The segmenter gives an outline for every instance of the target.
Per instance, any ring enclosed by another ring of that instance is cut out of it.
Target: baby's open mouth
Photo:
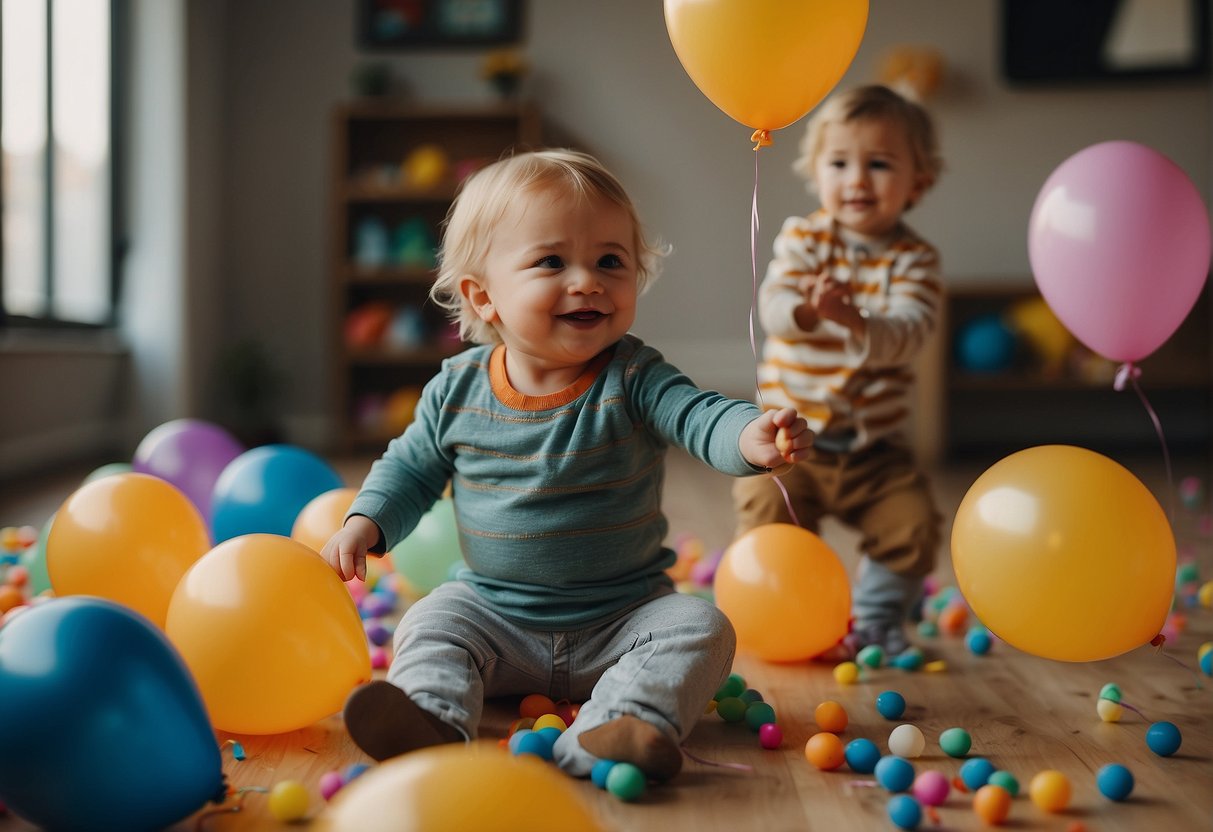
[[[595,321],[605,316],[604,313],[594,310],[580,310],[563,314],[558,317],[568,320],[580,321],[584,322]]]

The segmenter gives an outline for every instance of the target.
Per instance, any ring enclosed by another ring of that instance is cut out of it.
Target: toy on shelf
[[[423,144],[413,149],[405,158],[401,167],[401,175],[404,183],[411,187],[423,190],[435,188],[446,178],[450,167],[448,155],[442,147],[434,144]]]
[[[377,217],[369,216],[360,219],[355,226],[353,253],[354,261],[358,266],[376,268],[384,266],[388,262],[389,248],[389,236],[387,228],[383,221]]]
[[[372,301],[355,307],[346,316],[344,331],[346,346],[353,348],[366,348],[375,347],[381,344],[392,319],[393,309],[389,304],[379,301]]]
[[[392,236],[391,253],[391,260],[400,266],[425,269],[432,269],[436,267],[437,261],[436,255],[437,241],[423,217],[415,216],[405,221],[398,226]]]
[[[386,334],[386,342],[390,347],[398,349],[416,349],[425,345],[429,335],[429,329],[420,308],[410,304],[397,309],[393,316]]]

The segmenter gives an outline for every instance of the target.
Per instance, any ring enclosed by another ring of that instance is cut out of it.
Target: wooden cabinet
[[[416,106],[375,102],[342,105],[334,114],[332,128],[332,202],[331,329],[333,336],[333,388],[337,407],[335,447],[345,452],[380,448],[407,425],[421,387],[436,373],[443,358],[463,349],[442,311],[428,301],[442,224],[460,180],[476,169],[499,158],[510,148],[537,148],[541,143],[539,114],[533,105],[510,103],[473,107]]]
[[[1130,386],[1119,392],[1112,387],[1117,365],[1081,346],[1052,315],[1032,283],[953,286],[949,288],[939,359],[937,430],[944,459],[990,464],[1016,450],[1043,444],[1074,444],[1114,456],[1125,453],[1162,454],[1149,414]],[[1207,290],[1172,338],[1142,362],[1138,384],[1157,413],[1172,453],[1186,450],[1208,452],[1213,429],[1210,300]]]

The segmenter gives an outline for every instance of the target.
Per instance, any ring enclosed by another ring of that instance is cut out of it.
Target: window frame
[[[108,276],[109,311],[102,322],[83,322],[55,317],[51,300],[54,296],[54,260],[56,237],[54,217],[55,205],[55,164],[53,148],[48,147],[44,164],[43,189],[43,220],[45,231],[42,260],[47,306],[46,314],[39,316],[9,313],[4,302],[4,266],[0,257],[0,331],[15,329],[89,331],[108,330],[118,326],[120,301],[122,292],[122,267],[128,246],[125,188],[126,159],[125,154],[129,36],[129,0],[110,0],[109,167],[109,208],[110,220]],[[54,94],[53,74],[54,46],[52,24],[55,0],[46,0],[46,71],[47,75],[46,122],[48,140],[54,136],[53,98]],[[0,222],[0,252],[4,247],[3,226]],[[4,210],[3,190],[0,186],[0,213]],[[0,168],[0,185],[4,172]]]

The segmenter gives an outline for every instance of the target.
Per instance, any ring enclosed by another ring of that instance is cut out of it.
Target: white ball
[[[918,758],[923,752],[926,744],[924,735],[919,728],[911,724],[902,724],[893,729],[888,738],[888,746],[891,753],[904,758]]]

